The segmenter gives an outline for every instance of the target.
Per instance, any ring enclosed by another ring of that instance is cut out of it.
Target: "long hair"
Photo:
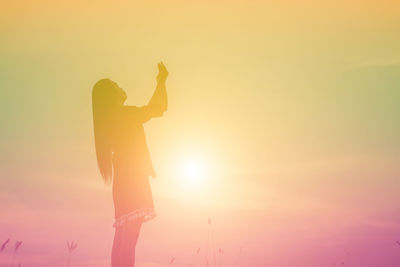
[[[109,79],[100,79],[94,86],[92,92],[92,104],[93,116],[94,130],[95,144],[98,167],[105,183],[107,184],[111,183],[113,174],[112,159],[113,119],[113,111],[117,103],[117,96],[118,94],[116,84]]]

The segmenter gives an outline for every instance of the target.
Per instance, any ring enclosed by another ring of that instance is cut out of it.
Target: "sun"
[[[206,176],[206,165],[204,160],[200,158],[192,157],[185,157],[181,162],[179,168],[181,185],[188,188],[199,188],[203,186],[207,177]]]
[[[198,147],[188,146],[182,149],[177,149],[173,155],[168,158],[169,162],[166,166],[170,179],[165,185],[165,193],[169,192],[170,196],[186,203],[195,203],[201,205],[208,203],[212,200],[219,185],[221,176],[216,165],[218,158],[215,152],[205,147]]]
[[[182,174],[192,182],[194,182],[200,179],[203,173],[203,167],[201,163],[202,162],[195,161],[191,161],[189,160],[183,164]]]

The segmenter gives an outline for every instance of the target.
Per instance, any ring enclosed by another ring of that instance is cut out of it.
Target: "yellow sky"
[[[157,1],[143,3],[71,2],[27,1],[23,3],[8,2],[2,12],[2,50],[4,76],[2,80],[5,121],[9,126],[5,134],[12,136],[17,133],[15,142],[22,146],[32,138],[37,145],[50,142],[69,147],[69,143],[89,148],[92,144],[90,101],[90,90],[96,79],[109,76],[128,92],[128,104],[145,105],[155,85],[156,62],[164,59],[171,73],[168,83],[170,109],[164,118],[146,124],[149,145],[156,165],[165,176],[172,176],[170,158],[201,154],[214,168],[214,176],[235,176],[264,177],[269,171],[315,161],[336,161],[342,157],[359,158],[366,153],[372,158],[394,153],[399,145],[395,137],[398,132],[396,103],[392,101],[398,94],[393,76],[371,78],[370,69],[395,69],[400,59],[398,29],[397,4],[389,2],[382,3],[336,2],[328,3],[287,1],[283,2],[245,1],[198,2],[176,1],[171,2]],[[71,156],[74,152],[63,152],[59,154]],[[381,89],[379,79],[383,79],[385,84]],[[89,168],[95,173],[94,166],[87,164]]]

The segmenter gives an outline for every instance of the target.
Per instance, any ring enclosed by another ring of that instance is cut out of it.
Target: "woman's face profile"
[[[116,100],[118,105],[123,105],[127,98],[126,92],[120,87],[119,87],[117,83],[113,82],[113,88],[116,93]]]

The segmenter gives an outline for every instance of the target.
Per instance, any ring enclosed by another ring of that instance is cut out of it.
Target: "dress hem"
[[[115,228],[123,226],[126,223],[137,219],[142,218],[143,222],[146,222],[155,218],[156,214],[154,208],[141,208],[118,217],[117,219],[116,217],[113,226]]]

